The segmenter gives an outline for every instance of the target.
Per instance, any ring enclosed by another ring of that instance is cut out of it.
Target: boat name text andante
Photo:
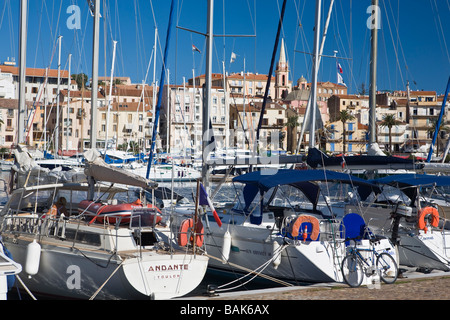
[[[162,265],[150,266],[148,270],[149,272],[168,271],[177,271],[188,270],[189,265],[187,264],[176,264],[172,265]]]

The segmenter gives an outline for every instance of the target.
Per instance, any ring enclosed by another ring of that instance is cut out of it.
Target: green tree
[[[5,155],[6,154],[8,153],[8,149],[5,147],[1,147],[0,150],[0,154],[2,159],[4,159]]]
[[[450,128],[449,127],[445,125],[443,121],[442,120],[439,126],[436,142],[436,156],[439,156],[440,136],[441,132],[449,132],[450,130]],[[431,135],[431,139],[432,138],[436,129],[438,121],[438,119],[432,120],[431,125],[432,126],[428,129],[428,133]]]
[[[346,149],[346,134],[347,136],[346,124],[348,121],[352,121],[356,118],[347,110],[341,110],[339,114],[339,116],[338,120],[339,120],[342,122],[343,126],[343,152],[345,155]]]
[[[82,73],[78,74],[72,74],[71,76],[72,80],[75,80],[79,89],[80,91],[83,86],[86,87],[86,84],[88,80],[88,76],[86,74]]]
[[[367,92],[366,86],[364,82],[363,81],[358,89],[359,91],[358,93],[361,95],[365,95]]]
[[[400,121],[399,121],[395,119],[395,115],[391,114],[386,114],[383,118],[382,122],[380,124],[381,127],[383,128],[387,127],[388,129],[389,141],[389,153],[392,153],[392,137],[391,132],[392,134],[392,128],[400,124]]]

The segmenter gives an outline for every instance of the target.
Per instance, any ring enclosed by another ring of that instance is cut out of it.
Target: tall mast
[[[378,0],[372,0],[372,16],[371,35],[371,49],[370,72],[369,101],[369,145],[377,143],[376,134],[376,92],[377,70],[377,60],[378,38],[378,25],[379,21],[378,10]]]
[[[312,80],[311,99],[311,116],[310,120],[311,122],[311,126],[309,140],[309,148],[315,148],[315,124],[316,114],[317,106],[316,108],[317,100],[317,82],[319,59],[319,45],[320,33],[321,11],[321,0],[316,0],[316,17],[314,37],[315,37],[314,42],[314,58]]]
[[[57,157],[59,148],[59,138],[60,116],[60,88],[61,66],[61,48],[62,36],[59,36],[58,39],[59,44],[58,59],[58,68],[57,87],[57,91],[56,102],[57,106],[56,113],[55,137],[55,145],[54,147],[55,157]]]
[[[97,145],[97,111],[98,89],[98,77],[99,55],[99,31],[100,27],[99,23],[100,15],[100,0],[94,0],[94,24],[93,31],[94,35],[93,40],[92,68],[91,100],[91,107],[90,140],[90,146],[95,149]]]
[[[114,71],[115,61],[116,47],[117,41],[113,41],[113,55],[111,68],[110,81],[109,96],[107,110],[106,121],[105,142],[105,155],[106,157],[106,152],[108,148],[107,143],[108,145],[109,127],[109,121],[110,113],[112,98],[113,77]]]
[[[26,79],[26,61],[27,39],[27,12],[28,0],[21,0],[20,13],[20,42],[19,75],[19,106],[18,115],[17,138],[17,144],[24,143],[25,126],[24,119],[25,121],[26,103],[25,91]]]
[[[207,147],[210,140],[209,138],[212,134],[209,124],[210,122],[211,92],[212,83],[211,79],[212,69],[213,35],[213,20],[214,4],[214,0],[208,0],[207,15],[208,13],[207,24],[207,32],[206,36],[207,40],[207,47],[205,81],[205,92],[203,109],[202,114],[202,131],[203,135],[202,140],[202,151],[203,149],[202,158],[203,163],[202,170],[202,182],[207,191],[209,186],[209,169],[207,163],[207,156],[204,151],[207,150]],[[205,133],[209,133],[206,136]]]
[[[66,125],[67,129],[66,130],[66,151],[68,151],[69,131],[69,120],[70,106],[70,102],[71,84],[71,62],[72,54],[69,54],[69,61],[68,80],[68,95],[67,108]]]

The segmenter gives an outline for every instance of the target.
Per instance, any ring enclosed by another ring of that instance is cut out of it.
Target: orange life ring
[[[178,245],[185,247],[189,241],[192,245],[194,242],[194,236],[192,230],[193,230],[194,222],[192,218],[184,220],[181,224],[178,237]],[[196,241],[195,243],[197,247],[201,247],[203,245],[204,237],[204,228],[202,223],[199,219],[196,224],[194,232],[196,233]]]
[[[289,230],[290,234],[295,238],[299,235],[299,230],[302,223],[307,222],[311,223],[312,227],[312,230],[310,235],[310,239],[314,241],[318,239],[319,233],[320,232],[319,221],[318,219],[312,216],[306,215],[302,215],[297,218],[294,222],[295,223],[291,223]]]
[[[436,227],[438,227],[439,223],[439,213],[437,209],[433,207],[425,207],[419,211],[418,226],[418,228],[427,232],[428,228],[427,229],[427,224],[425,220],[425,217],[430,214],[432,216],[431,225],[431,226]]]

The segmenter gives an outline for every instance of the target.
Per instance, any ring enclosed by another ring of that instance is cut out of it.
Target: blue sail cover
[[[245,184],[244,191],[244,199],[247,208],[258,193],[263,194],[273,187],[284,185],[290,185],[300,189],[314,206],[316,205],[319,197],[320,187],[313,182],[323,181],[324,182],[337,182],[349,184],[359,187],[358,191],[362,199],[366,199],[371,192],[379,193],[381,191],[379,187],[363,179],[347,174],[333,171],[321,170],[299,170],[279,169],[273,174],[267,174],[263,171],[257,171],[245,174],[234,178],[232,182],[236,182]]]

